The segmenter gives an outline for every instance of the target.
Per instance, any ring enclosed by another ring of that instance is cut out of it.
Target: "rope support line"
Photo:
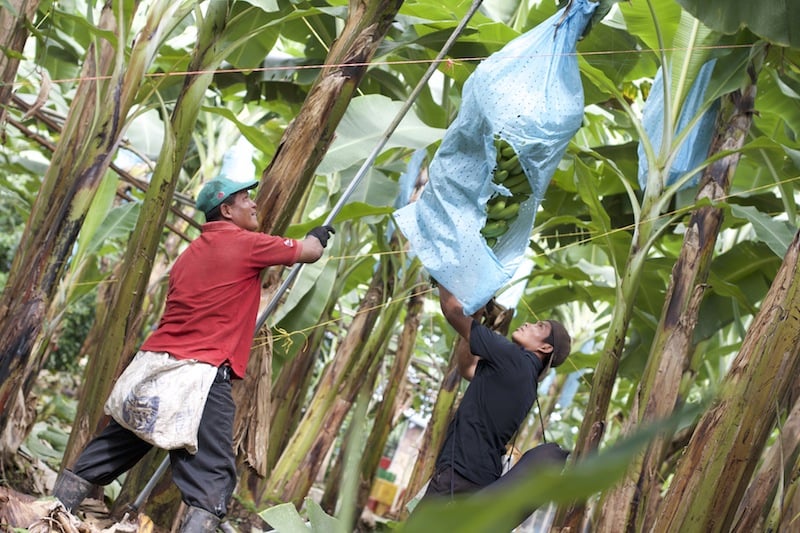
[[[587,244],[595,240],[604,238],[619,232],[635,230],[635,224],[630,224],[625,226],[601,233],[595,234],[568,244],[550,249],[543,253],[536,253],[532,255],[532,259],[545,257],[551,253],[567,250],[573,247]],[[277,328],[278,334],[273,336],[273,340],[285,342],[285,346],[290,346],[293,342],[292,337],[300,335],[307,339],[309,333],[317,329],[341,322],[344,317],[325,321],[299,330],[289,331],[281,328]],[[342,260],[373,256],[408,255],[406,250],[391,250],[389,251],[375,252],[360,254],[351,254],[329,257],[328,261]],[[735,194],[729,194],[719,199],[722,201],[770,188],[781,184],[790,183],[800,180],[800,176],[777,182],[769,185],[763,185],[739,192]],[[409,294],[375,306],[357,311],[352,317],[356,317],[363,312],[370,312],[377,309],[404,302],[411,298],[414,294]],[[650,222],[670,217],[682,210],[675,210],[661,214],[654,219],[641,222]],[[587,231],[559,233],[558,237],[580,237],[585,235]],[[256,345],[264,341],[266,337],[257,334],[253,337]],[[420,293],[424,295],[431,294],[435,289],[430,288]],[[537,316],[530,308],[527,309],[532,315]],[[687,215],[692,211],[688,210]]]
[[[587,244],[594,240],[611,236],[619,232],[631,231],[635,229],[636,224],[628,224],[605,232],[593,234],[588,237],[566,245],[550,249],[548,253],[565,250],[575,246]],[[742,190],[736,193],[732,193],[719,198],[720,202],[745,196],[767,190],[780,185],[789,184],[800,181],[800,176],[776,181],[772,183]],[[360,254],[349,254],[327,257],[328,261],[337,261],[374,257],[408,255],[406,250],[388,250],[384,251],[367,252]],[[665,212],[656,217],[640,221],[640,223],[653,222],[672,217],[684,210],[689,215],[694,208],[684,208]],[[581,237],[591,232],[587,231],[563,232],[559,233],[558,237]],[[537,253],[531,257],[536,258],[546,255]],[[777,215],[783,212],[775,212],[767,215]],[[538,233],[532,233],[531,238],[537,237]]]
[[[420,64],[444,64],[448,70],[466,63],[480,63],[491,56],[475,56],[458,58],[381,61],[325,64],[239,68],[231,68],[185,71],[157,72],[145,74],[145,78],[167,78],[171,77],[210,74],[238,74],[292,71],[346,68],[358,67],[397,66]],[[509,56],[507,60],[519,60],[539,57],[590,56],[604,56],[685,51],[689,48],[675,47],[654,50],[650,49],[638,49],[593,51],[553,54],[539,54],[515,56]],[[79,83],[83,81],[105,81],[113,77],[109,75],[66,78],[50,80],[51,84],[64,83]],[[691,50],[727,50],[753,47],[753,44],[733,44],[731,45],[715,45],[695,47]],[[30,85],[27,81],[19,81],[10,83],[0,82],[0,87],[10,85],[14,87]]]
[[[588,244],[595,240],[611,236],[619,232],[635,230],[635,224],[629,224],[601,233],[597,233],[568,244],[549,249],[544,253],[535,253],[530,257],[534,259],[553,253]],[[326,261],[339,261],[352,260],[369,257],[395,256],[408,255],[408,251],[400,250],[389,250],[385,251],[368,252],[361,254],[348,254],[328,257]],[[784,184],[789,184],[800,181],[800,176],[777,181],[773,183],[742,190],[734,194],[729,194],[719,199],[719,201],[725,201],[772,188]],[[657,217],[642,222],[650,222],[665,218],[669,218],[681,211],[687,211],[687,216],[692,210],[683,209],[670,211],[662,214]],[[591,231],[562,232],[558,233],[557,237],[567,238],[572,237],[583,237]],[[76,284],[80,286],[94,286],[103,284],[116,283],[112,280],[107,279],[97,282],[83,282]],[[288,332],[287,335],[301,334],[314,328],[308,328],[292,332]],[[533,233],[530,238],[536,238],[539,233]],[[768,213],[768,215],[777,215],[783,212]],[[255,337],[259,339],[264,337]]]

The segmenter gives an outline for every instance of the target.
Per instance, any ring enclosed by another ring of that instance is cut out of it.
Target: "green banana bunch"
[[[519,156],[508,142],[496,135],[494,141],[496,152],[496,163],[493,173],[493,182],[507,187],[512,194],[511,196],[504,196],[496,194],[489,199],[486,205],[486,222],[481,232],[489,247],[493,247],[499,238],[508,231],[510,225],[518,215],[521,203],[528,199],[532,191],[529,181],[519,161]]]

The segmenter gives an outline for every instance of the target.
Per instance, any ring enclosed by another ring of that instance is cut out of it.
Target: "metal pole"
[[[325,225],[331,224],[352,193],[359,184],[397,127],[414,103],[419,94],[423,89],[459,35],[482,3],[482,0],[474,0],[469,10],[444,45],[408,98],[386,130],[383,135],[328,215],[323,223]],[[303,265],[299,263],[294,265],[284,281],[277,290],[257,321],[254,336],[262,328],[268,318],[277,306],[282,295],[294,281]]]
[[[134,512],[138,512],[146,499],[152,491],[159,479],[163,476],[169,465],[169,456],[167,455],[153,474],[148,482],[139,494],[133,503],[129,506]]]
[[[366,174],[392,134],[414,103],[419,94],[423,89],[453,44],[480,6],[483,0],[474,0],[468,11],[448,39],[393,120],[387,128],[383,135],[322,224],[327,225],[331,224],[352,193]],[[277,307],[280,298],[294,281],[303,265],[295,264],[258,319],[254,333],[254,337],[264,325],[267,319]],[[138,510],[168,466],[169,456],[166,456],[147,484],[137,497],[133,505]]]

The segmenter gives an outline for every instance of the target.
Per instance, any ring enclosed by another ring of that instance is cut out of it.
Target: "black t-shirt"
[[[484,486],[499,478],[502,470],[501,462],[506,446],[530,410],[536,397],[536,387],[543,365],[539,358],[510,340],[473,320],[470,335],[470,348],[472,353],[480,357],[475,373],[448,428],[446,438],[437,460],[437,467],[452,464],[455,471],[469,481]]]

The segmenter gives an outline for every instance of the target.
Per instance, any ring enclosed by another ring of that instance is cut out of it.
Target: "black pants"
[[[236,471],[232,437],[235,408],[231,394],[230,371],[228,367],[221,367],[210,390],[198,429],[198,452],[193,455],[182,449],[170,450],[170,457],[173,481],[181,492],[183,501],[189,506],[198,507],[210,512],[221,518],[227,513],[227,506],[236,484]],[[112,419],[108,426],[85,447],[73,469],[73,473],[94,484],[106,485],[131,468],[151,449],[152,445],[144,441]]]
[[[478,494],[499,494],[512,491],[518,486],[536,477],[541,470],[550,467],[560,469],[564,467],[569,453],[554,443],[544,443],[526,451],[512,468],[504,475],[481,490]],[[525,508],[519,510],[516,515],[517,527],[538,509],[538,505],[531,503]]]
[[[472,482],[460,475],[449,465],[444,465],[437,468],[430,481],[427,489],[424,498],[446,496],[451,496],[462,493],[475,492],[482,488],[482,486]]]
[[[558,445],[554,443],[545,443],[537,446],[525,452],[511,469],[507,473],[488,485],[482,486],[472,482],[455,472],[449,464],[437,468],[433,475],[423,498],[426,499],[437,496],[451,496],[455,494],[477,492],[488,494],[505,490],[537,475],[538,471],[548,465],[552,466],[563,467],[569,454]],[[522,520],[537,509],[533,507],[522,516]]]

